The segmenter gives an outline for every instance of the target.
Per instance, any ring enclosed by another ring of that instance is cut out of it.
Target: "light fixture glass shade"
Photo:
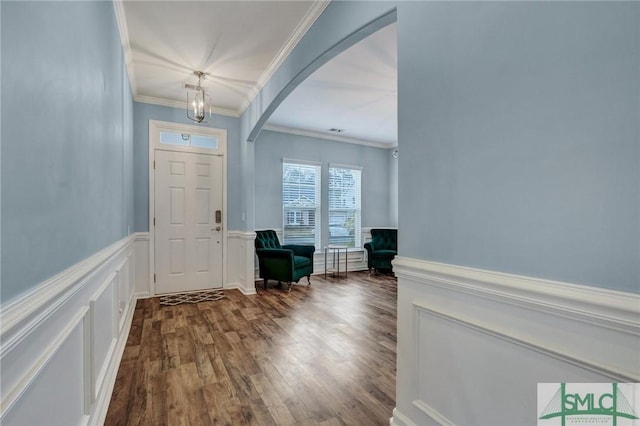
[[[194,75],[198,77],[198,82],[197,86],[185,85],[187,89],[187,118],[198,123],[207,123],[211,117],[212,111],[211,99],[205,92],[204,88],[201,87],[201,83],[202,79],[206,78],[206,74],[201,71],[194,71]]]
[[[207,123],[211,116],[211,101],[209,96],[205,92],[203,88],[198,85],[194,90],[187,90],[187,116],[189,119],[198,123]]]

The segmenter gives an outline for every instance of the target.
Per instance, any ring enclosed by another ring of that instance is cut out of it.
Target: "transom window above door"
[[[214,137],[195,134],[182,133],[163,131],[161,131],[159,140],[160,144],[200,148],[206,148],[214,150],[218,149],[218,138]]]
[[[177,123],[149,120],[149,133],[150,151],[157,150],[198,153],[210,155],[224,155],[226,150],[226,143],[227,133],[225,129],[220,129],[203,126],[189,125]]]

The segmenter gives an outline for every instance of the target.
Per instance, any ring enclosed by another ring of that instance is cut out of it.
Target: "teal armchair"
[[[292,282],[299,282],[300,278],[306,276],[310,286],[310,276],[313,272],[313,257],[315,250],[315,246],[297,245],[287,245],[281,246],[275,230],[265,230],[263,231],[256,231],[255,248],[258,257],[260,277],[264,279],[264,289],[267,289],[267,283],[269,279],[277,280],[280,285],[283,281],[289,283],[288,291],[290,291]]]
[[[397,254],[397,229],[371,229],[372,240],[364,245],[364,246],[367,251],[367,259],[369,274],[373,271],[392,272],[392,261]]]

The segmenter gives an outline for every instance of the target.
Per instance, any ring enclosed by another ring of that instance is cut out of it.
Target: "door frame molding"
[[[149,294],[151,298],[156,295],[154,278],[155,270],[155,229],[153,222],[155,215],[155,169],[153,165],[156,149],[180,152],[222,156],[222,192],[222,213],[223,217],[222,224],[222,289],[227,286],[227,261],[228,257],[227,236],[227,158],[226,154],[227,136],[227,129],[222,129],[154,120],[149,120],[148,160],[149,182],[149,283]],[[158,135],[163,130],[183,133],[198,134],[216,137],[219,142],[217,150],[169,145],[160,145]]]

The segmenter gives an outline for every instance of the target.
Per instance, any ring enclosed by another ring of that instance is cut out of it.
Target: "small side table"
[[[344,256],[345,268],[344,266],[345,279],[347,276],[348,254],[348,247],[341,245],[328,245],[324,247],[325,251],[325,279],[327,276],[327,272],[331,272],[335,276],[340,276],[340,251],[344,249]],[[328,253],[332,251],[332,267],[328,269],[327,265]]]

